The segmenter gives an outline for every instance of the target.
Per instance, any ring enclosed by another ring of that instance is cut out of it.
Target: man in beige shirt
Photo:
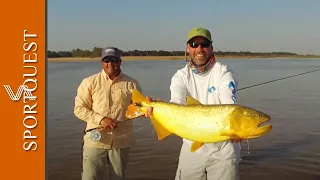
[[[103,179],[120,180],[125,179],[125,171],[127,158],[129,153],[129,149],[135,142],[132,125],[132,121],[126,121],[125,114],[127,108],[131,101],[131,89],[136,89],[141,91],[139,83],[133,78],[125,74],[121,70],[121,51],[113,46],[102,49],[101,58],[102,71],[88,77],[84,78],[78,88],[75,100],[74,113],[79,119],[87,122],[86,133],[83,138],[83,163],[82,180],[105,180]]]

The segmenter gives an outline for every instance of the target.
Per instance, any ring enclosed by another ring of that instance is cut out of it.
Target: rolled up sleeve
[[[75,98],[75,102],[74,111],[75,116],[79,118],[81,120],[92,123],[98,125],[100,124],[100,121],[105,117],[98,113],[97,113],[92,110],[92,101],[93,103],[91,96],[91,82],[87,78],[82,81],[77,90],[77,94]]]

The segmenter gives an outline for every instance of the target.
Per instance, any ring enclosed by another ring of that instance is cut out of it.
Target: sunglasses
[[[114,57],[106,57],[101,60],[105,63],[110,63],[108,62],[115,63],[122,61],[118,58]]]
[[[208,48],[211,44],[211,42],[207,41],[205,41],[201,43],[197,42],[189,42],[190,47],[195,48],[197,48],[200,44],[202,48]]]

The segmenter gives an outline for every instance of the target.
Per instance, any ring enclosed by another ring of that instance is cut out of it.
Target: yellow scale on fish
[[[151,102],[146,101],[146,97],[140,92],[134,89],[132,92],[132,104],[130,104],[126,112],[126,117],[129,119],[133,119],[145,115],[148,107],[153,107],[153,114],[150,118],[157,135],[159,141],[170,135],[174,134],[180,137],[194,141],[190,151],[194,152],[205,143],[213,143],[228,140],[233,138],[250,139],[259,137],[267,133],[272,129],[272,125],[261,126],[261,124],[271,119],[270,116],[260,111],[244,106],[235,104],[204,105],[195,99],[187,95],[187,105],[181,105],[168,102],[157,101]]]

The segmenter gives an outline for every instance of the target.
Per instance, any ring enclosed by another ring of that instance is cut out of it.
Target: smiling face
[[[120,68],[121,64],[121,60],[117,58],[113,57],[105,57],[107,58],[103,58],[103,60],[101,62],[102,67],[105,72],[109,77],[111,79],[113,79],[118,76],[121,70]]]
[[[192,38],[187,44],[187,51],[189,54],[193,63],[197,66],[201,66],[205,64],[209,60],[213,53],[213,50],[212,43],[205,38],[201,36],[199,36]]]

